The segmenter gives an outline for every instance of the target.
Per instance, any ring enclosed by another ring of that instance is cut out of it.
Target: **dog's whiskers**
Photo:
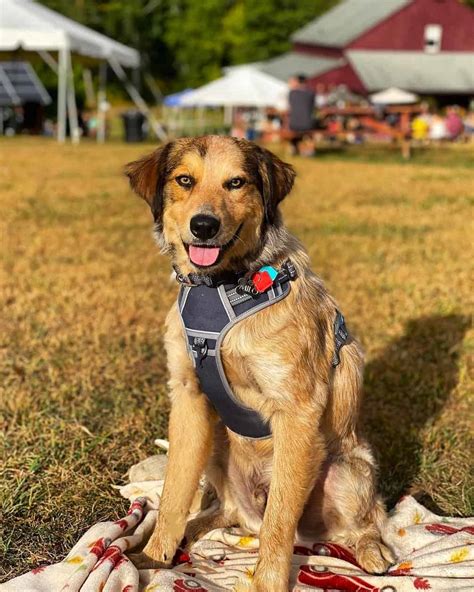
[[[248,244],[248,243],[243,240],[240,236],[236,235],[236,242],[239,241],[240,241],[240,243],[246,247],[250,246]]]

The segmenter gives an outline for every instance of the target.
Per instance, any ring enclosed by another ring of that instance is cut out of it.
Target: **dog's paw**
[[[271,589],[271,592],[288,592],[288,583],[285,581],[275,581],[275,578],[266,578],[264,577],[255,579],[251,582],[248,588],[249,592],[269,592]]]
[[[187,524],[184,537],[188,546],[192,545],[195,542],[210,531],[211,529],[208,524],[208,521],[204,519],[204,520],[198,517],[189,521]]]
[[[172,562],[161,562],[154,559],[148,555],[144,551],[140,553],[131,553],[127,555],[130,560],[134,565],[138,569],[148,569],[169,568]]]
[[[252,579],[249,583],[249,592],[288,592],[289,587],[288,580],[288,570],[285,562],[276,560],[276,561],[267,562],[263,563],[262,560],[258,562]]]
[[[136,567],[142,569],[170,568],[178,545],[178,541],[164,532],[159,530],[153,533],[142,552],[134,554],[130,554],[129,557]]]
[[[217,528],[221,528],[229,526],[236,522],[226,517],[221,510],[217,509],[213,511],[208,510],[199,515],[187,523],[185,531],[185,537],[187,545],[191,545],[198,540],[211,531]]]
[[[390,566],[395,562],[395,558],[389,548],[380,541],[371,540],[366,542],[365,542],[358,547],[356,553],[356,558],[359,564],[367,573],[376,574],[384,574]]]

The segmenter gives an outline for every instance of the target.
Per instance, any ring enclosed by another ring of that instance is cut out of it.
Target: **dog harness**
[[[221,345],[228,331],[238,323],[261,310],[281,301],[290,293],[292,280],[296,278],[296,271],[291,261],[287,261],[279,272],[271,266],[263,267],[249,279],[242,273],[218,280],[207,278],[206,283],[193,283],[203,279],[196,276],[185,277],[177,272],[177,279],[182,284],[178,298],[178,306],[186,337],[187,349],[192,360],[203,392],[212,404],[226,427],[240,436],[255,439],[267,438],[271,436],[271,429],[258,412],[242,404],[235,396],[226,377],[221,358]],[[339,364],[339,350],[347,340],[348,336],[342,315],[337,311],[335,325],[336,345],[333,366]]]

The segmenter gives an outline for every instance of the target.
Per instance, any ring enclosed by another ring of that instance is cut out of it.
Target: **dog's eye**
[[[229,189],[237,189],[242,187],[245,183],[245,179],[244,179],[240,177],[235,177],[230,180],[227,185]]]
[[[189,176],[185,175],[181,175],[177,177],[176,178],[176,182],[181,186],[185,188],[191,188],[193,184],[193,178]]]

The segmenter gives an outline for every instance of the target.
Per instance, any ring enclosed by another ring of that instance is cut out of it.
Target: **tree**
[[[289,50],[291,46],[290,35],[297,29],[306,24],[336,4],[338,0],[300,0],[296,2],[292,0],[273,0],[269,2],[257,0],[242,0],[236,4],[237,12],[241,20],[234,29],[233,44],[230,48],[229,55],[231,63],[237,63],[264,60]]]
[[[263,60],[288,50],[291,45],[289,39],[292,32],[337,3],[337,0],[204,0],[198,2],[191,0],[182,0],[175,3],[175,8],[168,21],[165,39],[176,57],[177,71],[179,78],[191,85],[197,84],[218,76],[223,66]]]
[[[226,62],[225,32],[222,25],[228,11],[232,9],[233,2],[222,0],[201,0],[197,2],[193,0],[175,0],[169,14],[165,29],[164,38],[166,45],[170,48],[177,76],[184,86],[195,86],[219,76],[222,67]]]

